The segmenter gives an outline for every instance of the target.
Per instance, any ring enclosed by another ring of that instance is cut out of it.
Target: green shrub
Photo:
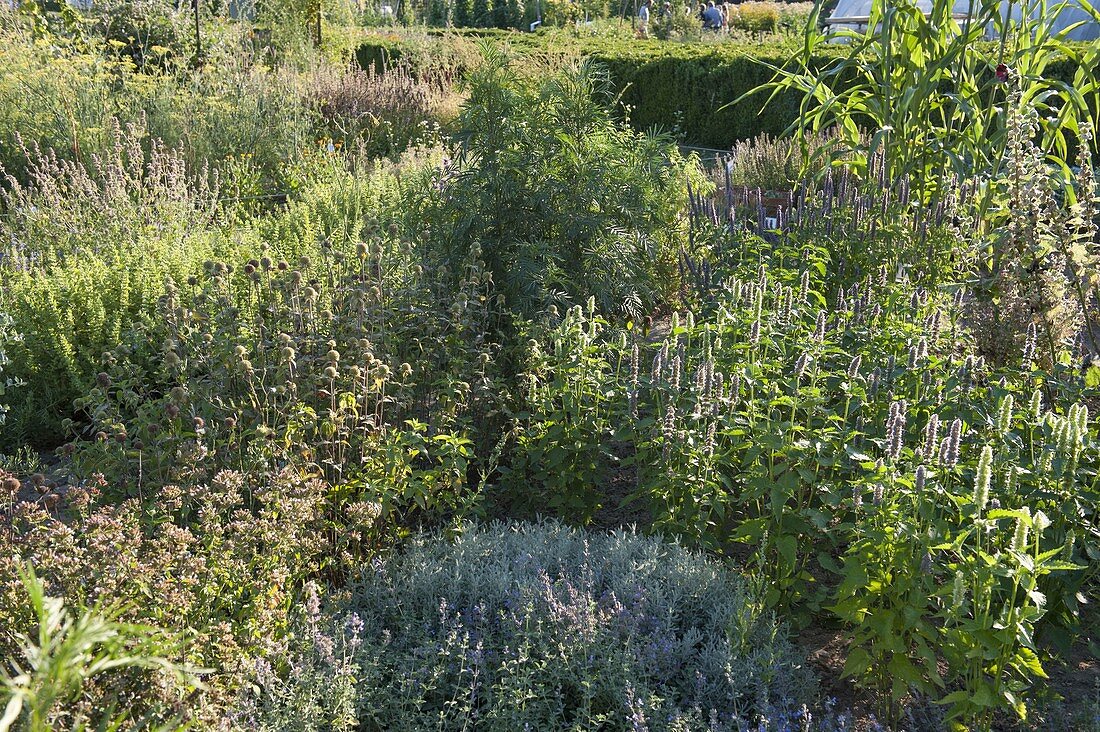
[[[703,36],[702,26],[697,14],[692,7],[686,6],[678,10],[674,7],[672,12],[665,16],[658,15],[653,22],[653,29],[655,37],[661,40],[671,40],[685,42],[699,41]]]
[[[117,98],[112,99],[106,78],[121,67],[118,61],[102,62],[90,55],[45,53],[34,45],[31,34],[21,27],[8,25],[0,14],[0,67],[5,71],[0,77],[0,167],[24,180],[21,174],[25,161],[20,151],[20,139],[35,142],[45,150],[56,150],[58,155],[75,160],[102,150],[105,144],[105,127],[106,111],[117,107]]]
[[[299,75],[288,68],[266,69],[235,49],[200,69],[179,68],[170,73],[141,73],[129,59],[122,60],[54,38],[56,45],[35,43],[31,34],[20,26],[5,26],[0,17],[0,64],[6,71],[0,78],[0,165],[17,180],[27,183],[21,140],[32,142],[63,159],[90,165],[94,156],[111,156],[113,120],[143,128],[151,137],[180,152],[192,174],[227,168],[245,158],[267,189],[285,190],[282,170],[287,161],[295,159],[300,151],[317,143],[316,117],[301,101]],[[226,46],[241,41],[241,34],[226,33]]]
[[[588,64],[525,81],[499,53],[492,53],[483,67],[470,77],[469,97],[456,123],[462,147],[457,160],[430,186],[425,186],[423,200],[411,208],[410,230],[431,226],[431,255],[457,282],[462,276],[462,263],[472,256],[483,261],[492,281],[491,297],[500,296],[506,309],[529,318],[552,302],[564,308],[595,295],[603,311],[640,316],[676,294],[675,264],[683,230],[680,206],[692,169],[665,136],[637,134],[614,119],[604,105],[609,96],[606,79]]]
[[[732,5],[729,16],[729,28],[755,33],[774,33],[779,29],[780,13],[779,3],[763,2],[745,2]]]
[[[256,225],[271,241],[254,247],[257,257],[207,261],[185,280],[167,280],[153,316],[130,323],[77,403],[89,422],[77,426],[85,437],[68,446],[73,474],[85,478],[103,473],[119,493],[139,496],[148,485],[197,481],[225,467],[263,474],[289,464],[329,480],[343,501],[368,501],[379,507],[386,530],[396,534],[421,521],[436,525],[475,510],[480,495],[471,446],[474,424],[491,435],[485,414],[499,413],[508,393],[494,383],[504,369],[492,359],[499,347],[487,338],[490,311],[485,270],[472,259],[456,291],[424,268],[422,256],[384,213],[400,204],[399,174],[418,181],[419,158],[403,168],[348,169],[339,153],[321,153],[302,164],[309,172],[304,188],[283,214]]]
[[[162,67],[170,63],[186,63],[194,52],[194,45],[191,41],[191,18],[189,10],[180,10],[160,0],[102,0],[92,3],[90,16],[95,22],[91,30],[98,42],[100,35],[110,50],[129,59],[140,69],[147,66]]]
[[[9,410],[8,399],[10,391],[22,385],[23,383],[6,372],[11,362],[11,358],[8,354],[11,345],[20,340],[20,336],[13,328],[14,321],[10,314],[0,311],[0,428],[5,424]]]
[[[307,602],[292,651],[258,667],[255,692],[246,695],[239,714],[261,730],[408,729],[558,730],[562,729],[743,730],[780,709],[795,710],[808,699],[808,677],[787,642],[744,581],[714,563],[672,544],[627,533],[584,534],[549,524],[469,528],[452,543],[431,536],[410,542],[398,554],[365,569],[333,616],[322,616],[318,601]]]
[[[9,375],[27,383],[13,400],[3,442],[10,445],[27,439],[37,445],[54,445],[63,434],[60,421],[71,414],[72,400],[92,386],[105,352],[112,350],[130,325],[152,314],[167,278],[186,279],[215,249],[220,236],[214,222],[216,193],[190,178],[180,157],[155,144],[148,155],[142,148],[143,136],[139,129],[121,130],[115,127],[110,157],[99,159],[92,169],[31,148],[27,173],[31,181],[26,187],[9,177],[9,190],[0,189],[0,198],[7,213],[0,226],[5,246],[0,302],[22,338],[8,347]]]

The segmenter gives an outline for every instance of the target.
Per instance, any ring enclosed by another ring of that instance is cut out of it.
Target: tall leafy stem
[[[1068,37],[1077,24],[1058,29],[1056,20],[1072,3],[1035,0],[1006,4],[992,0],[972,0],[965,18],[953,13],[952,0],[934,0],[927,14],[912,0],[873,2],[865,30],[820,30],[823,3],[819,0],[810,16],[801,45],[784,66],[772,65],[773,79],[738,99],[767,92],[769,101],[791,90],[803,94],[799,117],[786,129],[803,139],[836,127],[841,144],[817,150],[803,149],[808,162],[824,156],[866,172],[875,153],[883,153],[886,180],[911,179],[924,201],[939,200],[954,179],[995,178],[1003,166],[1006,130],[1000,108],[1006,96],[999,87],[1012,75],[1021,88],[1021,103],[1042,111],[1041,145],[1051,162],[1068,173],[1067,154],[1079,121],[1095,107],[1096,79],[1091,67],[1082,63],[1072,85],[1047,76],[1048,65],[1062,57],[1081,63],[1094,60],[1096,49],[1076,47]],[[848,43],[847,53],[823,63],[823,51],[834,42]],[[987,42],[986,35],[999,38],[999,42]],[[988,209],[988,195],[980,205]]]

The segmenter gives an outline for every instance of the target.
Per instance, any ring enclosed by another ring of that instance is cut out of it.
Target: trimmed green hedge
[[[734,105],[730,103],[773,77],[769,65],[782,66],[795,50],[788,44],[697,43],[693,44],[599,38],[571,38],[559,32],[535,33],[467,29],[463,32],[433,31],[416,38],[394,34],[365,36],[355,53],[360,66],[382,68],[404,58],[417,69],[429,67],[459,78],[476,59],[476,43],[481,40],[505,42],[519,55],[571,55],[593,57],[606,67],[634,128],[675,130],[686,143],[725,150],[740,140],[750,139],[764,133],[779,134],[797,118],[801,96],[790,92],[778,96],[762,111],[766,96],[762,94]],[[1069,60],[1048,66],[1050,76],[1072,83],[1075,67]],[[846,51],[841,45],[823,52],[819,58],[822,67]]]
[[[790,55],[790,48],[783,46],[677,46],[653,43],[657,48],[597,49],[588,54],[607,67],[623,103],[628,106],[631,124],[640,129],[655,127],[677,130],[683,139],[692,144],[727,150],[737,141],[752,138],[762,133],[779,134],[797,117],[801,97],[789,93],[778,96],[763,110],[767,95],[760,95],[736,104],[730,104],[745,93],[770,80],[774,74],[766,64],[783,65]]]

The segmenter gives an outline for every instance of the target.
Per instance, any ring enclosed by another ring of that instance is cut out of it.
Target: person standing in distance
[[[648,27],[650,19],[650,12],[653,4],[653,0],[645,0],[638,12],[639,23],[638,34],[638,38],[649,39]]]

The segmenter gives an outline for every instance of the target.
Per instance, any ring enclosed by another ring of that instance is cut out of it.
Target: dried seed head
[[[333,366],[329,366],[324,369],[323,373],[324,377],[330,380],[336,379],[338,375],[337,369]]]
[[[890,410],[886,425],[886,443],[887,455],[889,459],[896,461],[900,456],[903,445],[907,418],[906,416],[907,404],[903,399],[891,403]]]
[[[853,381],[858,377],[862,359],[862,355],[858,354],[852,358],[849,364],[847,372],[847,377],[849,381]]]
[[[794,367],[794,376],[796,383],[804,375],[807,369],[809,361],[809,353],[804,351],[795,362]]]
[[[1038,330],[1036,324],[1032,321],[1028,326],[1022,353],[1022,361],[1025,369],[1030,369],[1033,364],[1038,341]]]
[[[932,414],[929,419],[925,427],[923,443],[921,451],[922,456],[927,460],[933,459],[938,440],[938,432],[940,420],[938,414]]]
[[[961,444],[961,430],[962,424],[961,419],[957,418],[953,420],[950,430],[948,440],[948,451],[944,463],[950,468],[954,468],[958,463],[960,458]]]
[[[105,372],[100,372],[98,375],[97,373],[96,382],[100,388],[106,389],[112,385],[112,380],[110,376]]]
[[[3,492],[9,496],[14,495],[20,490],[21,484],[19,480],[13,476],[9,476],[4,479],[2,483]]]

